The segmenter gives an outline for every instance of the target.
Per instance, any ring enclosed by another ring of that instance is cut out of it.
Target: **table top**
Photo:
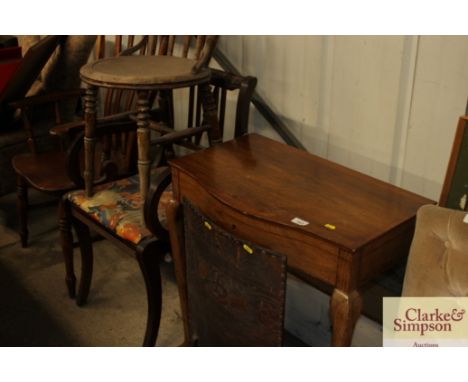
[[[127,88],[135,89],[142,88],[152,89],[167,84],[171,84],[171,87],[177,87],[176,84],[180,83],[180,87],[189,85],[193,82],[199,83],[202,81],[208,81],[210,77],[210,73],[207,68],[203,68],[197,73],[192,73],[192,69],[197,61],[179,57],[158,55],[154,56],[136,55],[131,56],[121,56],[103,59],[87,64],[81,68],[80,73],[82,80],[88,83],[100,86]]]
[[[170,161],[171,166],[196,179],[213,196],[223,203],[246,215],[285,226],[319,238],[352,252],[357,250],[414,217],[419,207],[425,204],[435,204],[431,200],[319,157],[256,134],[252,134]]]

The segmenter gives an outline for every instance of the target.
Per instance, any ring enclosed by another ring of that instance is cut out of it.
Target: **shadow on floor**
[[[41,304],[37,302],[31,292],[24,288],[20,281],[16,279],[8,269],[0,262],[0,346],[74,346],[78,345],[51,315],[45,310]]]

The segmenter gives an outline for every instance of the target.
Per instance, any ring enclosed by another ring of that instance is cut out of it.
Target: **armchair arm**
[[[80,97],[85,94],[85,89],[75,89],[73,90],[55,91],[47,94],[37,95],[23,98],[19,100],[13,101],[8,103],[8,106],[14,108],[21,108],[28,107],[61,101],[65,99]]]
[[[132,47],[127,49],[126,49],[120,53],[120,56],[127,56],[131,55],[137,51],[145,47],[148,41],[148,37],[147,35],[143,37],[141,41]]]
[[[240,88],[242,81],[244,77],[239,76],[232,73],[216,69],[210,68],[211,72],[211,77],[210,84],[219,87],[224,88],[228,90],[234,90]]]
[[[202,125],[204,126],[189,128],[178,131],[174,131],[156,138],[151,141],[151,144],[156,144],[163,145],[171,143],[177,143],[177,142],[193,136],[195,136],[206,131],[210,130],[210,125]]]
[[[73,181],[77,188],[84,188],[84,182],[81,165],[84,137],[84,131],[81,131],[74,140],[67,151],[65,161],[65,166],[68,177]],[[137,127],[136,124],[131,121],[120,121],[116,122],[110,122],[104,125],[97,125],[95,138],[101,138],[105,136],[109,136],[112,134],[117,134],[127,132],[135,132]],[[105,174],[104,176],[94,181],[96,185],[104,182],[109,181],[109,176]]]
[[[50,129],[49,131],[51,135],[64,136],[79,130],[83,129],[84,125],[84,120],[76,121],[64,124],[58,125]],[[118,113],[97,118],[97,123],[100,124],[110,123],[124,120],[131,121],[137,123],[136,112],[132,110]],[[157,124],[161,128],[156,122],[150,121],[150,128],[154,128]],[[158,110],[150,110],[150,113],[156,113]]]
[[[162,171],[158,173],[148,192],[144,206],[144,217],[147,228],[160,239],[165,241],[169,241],[169,234],[167,230],[159,219],[158,208],[162,195],[170,184],[172,180],[170,168],[166,167]]]
[[[82,120],[77,120],[79,121],[75,121],[55,126],[49,130],[49,133],[54,136],[56,136],[63,137],[82,130],[84,127],[84,121]]]
[[[27,132],[28,138],[27,142],[29,149],[32,153],[36,153],[37,151],[35,140],[34,125],[30,118],[31,112],[31,107],[40,106],[47,104],[53,104],[54,107],[55,123],[60,124],[62,119],[59,102],[72,98],[77,98],[78,100],[83,93],[83,89],[73,89],[75,90],[55,91],[48,94],[39,95],[28,97],[14,101],[9,102],[5,105],[11,110],[19,109],[24,128]],[[63,142],[62,141],[61,146],[62,148]]]
[[[84,128],[84,120],[76,121],[55,126],[48,131],[52,135],[60,136],[64,136],[82,129]],[[97,124],[103,124],[121,121],[125,119],[123,118],[130,117],[127,121],[132,120],[131,115],[135,112],[129,111],[124,112],[102,117],[97,119]]]
[[[218,88],[222,89],[224,100],[222,97],[222,102],[225,102],[225,91],[238,89],[239,91],[236,110],[235,127],[234,136],[238,137],[247,133],[248,129],[248,124],[250,105],[257,82],[257,78],[250,76],[242,76],[214,69],[211,69],[212,76],[211,79],[210,84]],[[222,114],[220,118],[224,121],[224,114]],[[224,110],[222,105],[221,110]]]

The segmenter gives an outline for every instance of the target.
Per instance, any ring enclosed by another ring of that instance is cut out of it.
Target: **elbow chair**
[[[106,40],[106,36],[70,36],[48,36],[29,49],[24,58],[21,66],[2,96],[2,104],[6,104],[11,112],[16,108],[20,110],[25,132],[27,132],[29,153],[16,155],[12,158],[12,165],[17,177],[17,206],[20,238],[23,248],[28,246],[28,188],[33,188],[42,192],[58,197],[75,188],[75,184],[68,176],[64,165],[67,146],[84,127],[83,115],[74,115],[74,120],[67,119],[63,114],[70,110],[70,100],[76,103],[85,91],[78,88],[79,82],[78,69],[88,61],[89,54],[95,42],[95,58],[100,59],[107,57],[132,54],[136,52],[141,55],[172,54],[172,51],[164,50],[166,38],[159,38],[158,52],[156,51],[158,36],[143,36],[138,40],[133,36],[114,36],[112,41]],[[128,116],[135,106],[135,92],[109,89],[102,95],[104,101],[102,113],[99,118],[101,124],[110,123],[120,120],[133,124],[133,121],[128,121]],[[40,150],[36,141],[37,128],[30,117],[31,109],[47,108],[50,104],[53,108],[52,115],[43,116],[51,120],[46,129],[60,144]],[[51,61],[49,73],[44,84],[47,89],[53,85],[63,88],[67,84],[75,88],[51,92],[22,99],[47,61]],[[152,109],[152,117],[161,119],[163,115],[172,115],[167,108],[172,105],[161,100],[159,109]],[[54,59],[50,58],[57,46],[61,49]],[[33,63],[35,71],[29,70]],[[61,224],[67,224],[62,218]]]
[[[20,226],[20,236],[23,247],[28,246],[28,237],[27,218],[29,205],[28,200],[28,188],[32,187],[40,191],[56,196],[60,196],[76,187],[75,183],[68,177],[66,169],[64,165],[66,154],[65,146],[85,127],[82,115],[78,120],[64,122],[60,115],[58,104],[69,98],[79,99],[85,92],[81,89],[60,93],[52,97],[40,98],[41,104],[55,102],[55,126],[49,126],[50,134],[60,140],[60,149],[48,150],[44,152],[38,152],[32,144],[30,153],[15,156],[12,161],[13,167],[17,175],[17,207]],[[106,102],[103,110],[102,123],[107,123],[107,118],[111,122],[117,119],[121,119],[126,116],[125,111],[129,110],[134,106],[133,95],[127,92],[116,94],[109,92],[105,96]],[[98,36],[95,55],[98,59],[110,55],[118,55],[126,51],[121,36],[115,36],[113,51],[109,52],[106,48],[105,41],[105,36]],[[30,133],[30,141],[34,142],[34,124],[29,123],[27,116],[27,107],[20,102],[16,106],[21,108],[26,127]],[[146,53],[145,46],[147,38],[143,37],[137,44],[141,54]],[[133,49],[135,40],[134,36],[127,36],[126,49]],[[75,76],[78,77],[78,70],[86,61],[82,61],[78,66],[74,65],[76,72]],[[86,42],[94,44],[95,37],[87,36]],[[67,224],[62,218],[59,224]],[[73,76],[73,73],[67,73],[67,76]],[[54,75],[55,80],[61,75]],[[83,57],[87,60],[87,55],[84,53]],[[62,59],[66,63],[70,60]]]
[[[28,237],[27,218],[29,205],[28,198],[28,188],[32,187],[42,192],[58,196],[73,188],[73,183],[66,175],[64,167],[66,141],[71,137],[63,135],[58,139],[50,136],[49,132],[51,128],[63,125],[70,125],[70,120],[78,118],[75,111],[79,98],[84,92],[76,86],[78,79],[78,69],[88,58],[90,50],[94,44],[95,36],[47,36],[28,49],[18,69],[7,85],[2,97],[2,105],[5,105],[8,119],[17,108],[20,112],[21,122],[28,148],[30,153],[15,153],[11,160],[12,167],[16,175],[17,183],[17,207],[19,222],[19,232],[23,248],[28,245]],[[43,83],[44,93],[24,97],[47,62],[49,67]],[[47,129],[42,129],[34,115],[40,112],[40,120]],[[40,144],[43,139],[42,134],[50,143],[46,145]],[[74,58],[64,57],[71,54]],[[56,73],[65,71],[67,67],[67,73]],[[71,89],[67,86],[77,87]]]
[[[18,66],[6,83],[0,94],[0,195],[8,193],[14,190],[14,171],[10,164],[12,157],[20,152],[24,152],[39,147],[49,148],[51,144],[48,131],[52,125],[47,118],[43,118],[39,113],[47,105],[53,105],[57,99],[71,97],[78,97],[78,92],[73,95],[68,92],[52,91],[42,95],[29,96],[27,93],[40,74],[49,58],[53,55],[60,43],[64,40],[66,36],[47,36],[35,44],[23,55]],[[34,131],[31,124],[31,119],[34,123]]]
[[[118,171],[119,167],[112,162],[110,153],[101,156],[93,154],[88,158],[106,158],[98,171],[96,166],[87,166],[95,169],[93,176],[83,170],[80,153],[87,150],[85,141],[94,140],[93,153],[98,149],[117,149],[123,132],[134,133],[142,124],[140,101],[140,115],[130,117],[137,121],[132,125],[100,125],[98,120],[91,138],[85,134],[85,139],[77,139],[68,157],[70,177],[76,181],[80,189],[66,194],[62,199],[63,210],[66,223],[61,225],[62,246],[66,268],[66,282],[70,296],[75,296],[75,279],[70,224],[74,227],[80,244],[81,262],[81,276],[75,303],[80,306],[86,303],[91,285],[93,262],[93,255],[90,231],[95,231],[134,256],[138,262],[145,282],[148,307],[147,323],[143,342],[143,346],[153,346],[156,341],[160,323],[162,291],[158,262],[170,248],[169,237],[166,226],[165,207],[172,194],[170,190],[170,173],[167,168],[155,166],[151,169],[152,183],[145,197],[141,194],[141,178],[130,165],[124,172]],[[152,140],[152,145],[162,149],[157,152],[174,156],[173,144],[188,149],[202,149],[200,142],[202,133],[208,133],[208,142],[212,142],[213,115],[208,115],[206,108],[204,114],[198,105],[204,106],[200,96],[203,92],[195,81],[191,83],[188,110],[190,127],[180,131],[174,131],[169,125],[174,122],[171,116],[162,120],[145,120],[144,124],[160,136]],[[218,71],[211,71],[207,78],[214,94],[211,112],[217,112],[216,124],[219,118],[219,127],[223,128],[226,107],[227,91],[237,90],[235,135],[244,135],[247,131],[250,98],[256,83],[256,78],[236,76]],[[201,70],[205,70],[214,47],[205,44],[203,48],[209,52],[199,55],[198,60],[193,61]],[[161,87],[171,110],[172,98],[171,85]],[[149,98],[162,95],[146,93],[144,113],[151,114],[147,107]],[[157,155],[155,165],[164,164],[165,155]],[[200,53],[200,38],[196,38],[196,50]],[[198,120],[201,126],[193,127],[192,123]],[[167,41],[169,48],[173,43],[168,37]],[[131,145],[135,149],[135,140]]]

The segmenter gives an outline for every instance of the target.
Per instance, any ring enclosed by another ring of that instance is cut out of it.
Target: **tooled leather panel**
[[[286,256],[276,254],[252,244],[238,239],[219,227],[184,200],[184,222],[186,253],[186,268],[188,303],[188,315],[190,335],[192,339],[196,339],[199,346],[280,346],[282,341],[286,279]]]

